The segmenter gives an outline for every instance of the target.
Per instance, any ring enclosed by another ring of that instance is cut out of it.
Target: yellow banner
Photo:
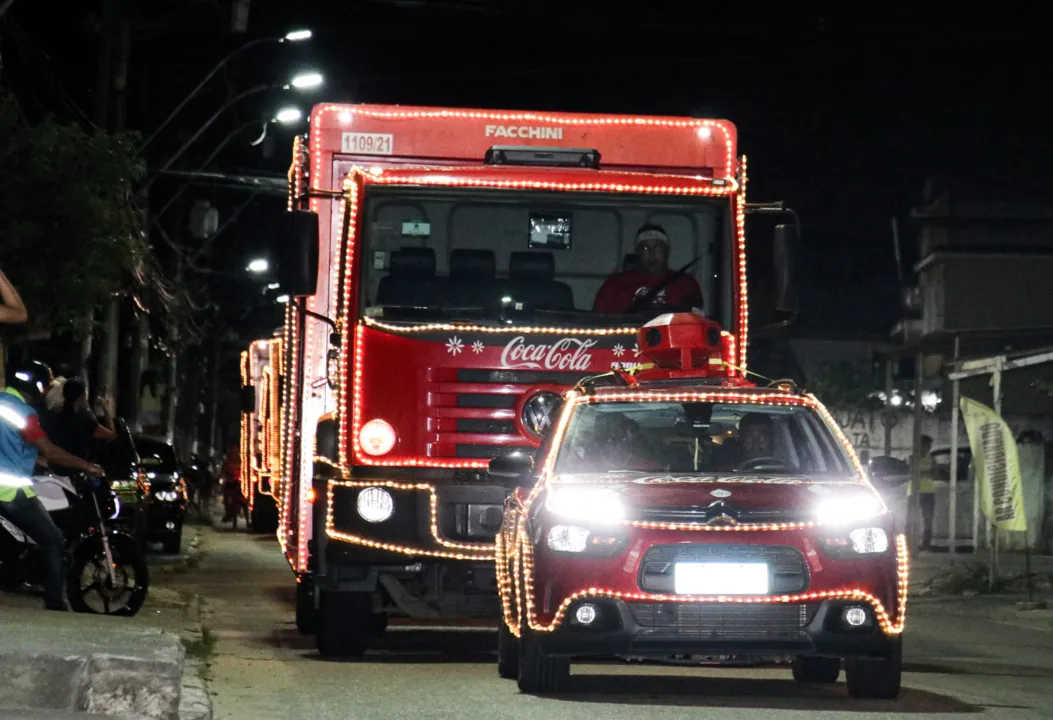
[[[975,481],[979,484],[982,510],[990,523],[1001,529],[1026,533],[1027,527],[1024,509],[1022,483],[1016,443],[1008,426],[1000,416],[991,409],[967,398],[961,398],[961,409],[969,440],[975,473]]]

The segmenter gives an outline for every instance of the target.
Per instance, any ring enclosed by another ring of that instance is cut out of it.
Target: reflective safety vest
[[[34,411],[25,402],[23,397],[12,388],[0,392],[0,501],[7,502],[13,501],[20,490],[29,497],[34,497],[31,475],[36,458],[36,448],[26,444],[21,435]]]
[[[930,455],[921,457],[919,465],[920,469],[919,484],[918,483],[919,494],[935,494],[936,490],[935,486],[934,473],[935,462]],[[911,483],[907,482],[907,495],[911,496]]]

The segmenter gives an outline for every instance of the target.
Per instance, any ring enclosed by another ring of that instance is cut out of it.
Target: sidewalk
[[[41,610],[8,606],[3,609],[4,623],[3,642],[0,646],[0,704],[6,707],[58,711],[78,711],[102,714],[125,714],[169,720],[178,717],[185,652],[179,636],[172,632],[131,623],[127,619],[68,613],[46,613]]]
[[[911,594],[937,594],[941,583],[951,576],[962,576],[973,574],[986,578],[988,573],[989,553],[985,550],[978,553],[921,552],[911,558],[910,567]],[[1003,552],[999,554],[998,575],[1005,582],[1004,593],[1025,593],[1026,558],[1024,554]],[[1049,596],[1053,579],[1053,556],[1032,554],[1031,559],[1031,569],[1036,595]],[[963,582],[964,589],[969,589],[969,582]]]
[[[186,565],[186,557],[178,561],[150,554],[151,588],[143,609],[134,617],[111,617],[89,614],[44,612],[40,597],[27,594],[0,593],[0,718],[143,718],[153,720],[187,720],[211,717],[211,707],[197,676],[198,663],[187,657],[186,642],[200,636],[198,597],[165,588],[164,578]],[[193,541],[196,531],[184,541],[184,551],[193,555],[201,549]]]

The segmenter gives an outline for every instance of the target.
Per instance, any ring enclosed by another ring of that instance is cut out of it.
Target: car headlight
[[[841,534],[823,537],[822,542],[824,549],[836,556],[870,555],[886,553],[889,548],[889,540],[885,529],[874,527],[855,528],[846,534]]]
[[[370,487],[364,489],[358,494],[356,506],[359,515],[368,522],[377,523],[385,521],[393,515],[394,509],[394,503],[392,495],[385,489],[380,487]]]
[[[586,551],[589,533],[588,529],[577,526],[555,525],[548,532],[547,543],[549,548],[558,552],[580,553]]]
[[[617,523],[625,518],[625,507],[618,495],[612,488],[592,487],[555,487],[548,494],[546,504],[548,511],[562,518],[597,525]]]
[[[865,520],[884,514],[887,510],[884,504],[876,494],[853,493],[822,500],[815,509],[816,520],[822,525],[853,525]]]
[[[555,552],[564,553],[585,554],[591,557],[612,557],[623,551],[627,541],[627,537],[625,533],[617,531],[587,528],[575,525],[555,525],[549,529],[546,540],[548,549]]]

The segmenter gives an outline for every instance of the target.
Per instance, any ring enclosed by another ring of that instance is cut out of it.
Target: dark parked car
[[[135,442],[139,452],[141,470],[145,477],[146,492],[143,499],[147,542],[162,542],[164,553],[177,554],[180,550],[183,527],[187,509],[187,493],[185,484],[172,446],[163,440],[142,435],[135,435]]]
[[[143,500],[145,493],[144,478],[141,470],[139,453],[131,433],[122,419],[116,419],[115,426],[117,437],[112,441],[99,441],[96,446],[95,456],[99,465],[104,469],[107,478],[116,494],[120,509],[114,524],[122,527],[141,543],[146,542]]]

